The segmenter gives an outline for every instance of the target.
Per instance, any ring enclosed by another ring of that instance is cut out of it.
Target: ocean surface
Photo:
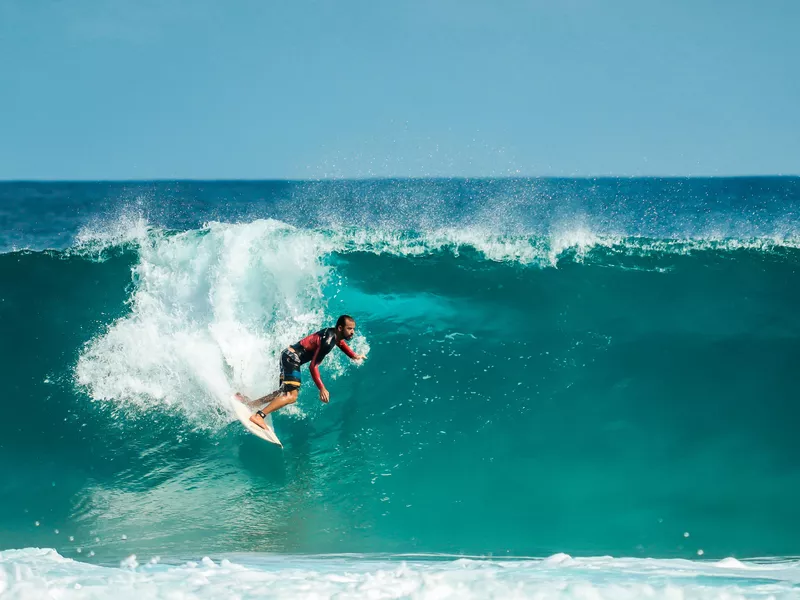
[[[269,182],[0,183],[0,598],[29,598],[800,598],[800,394],[800,178],[412,180]],[[357,365],[335,350],[320,367],[332,400],[322,405],[305,367],[298,403],[273,415],[284,450],[251,436],[234,418],[229,398],[237,390],[256,397],[277,387],[280,350],[344,314],[354,315],[358,331],[351,345],[368,359]]]

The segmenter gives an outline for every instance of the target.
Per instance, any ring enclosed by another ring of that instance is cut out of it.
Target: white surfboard
[[[265,421],[268,429],[264,429],[249,420],[251,415],[256,411],[250,408],[233,396],[231,400],[237,418],[248,431],[264,440],[277,445],[283,447],[281,442],[275,433],[272,422],[271,414],[267,414]]]

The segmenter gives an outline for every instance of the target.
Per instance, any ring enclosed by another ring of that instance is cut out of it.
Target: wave
[[[199,423],[222,425],[230,418],[225,408],[232,388],[256,395],[266,382],[276,379],[275,364],[282,349],[337,315],[326,312],[327,298],[348,293],[330,257],[362,253],[400,257],[431,257],[444,253],[457,258],[464,252],[486,260],[540,266],[558,266],[559,261],[595,263],[613,267],[663,270],[672,266],[665,258],[696,253],[727,253],[744,250],[776,253],[796,250],[792,242],[771,240],[705,240],[699,241],[602,239],[581,231],[546,241],[527,238],[501,238],[484,232],[447,230],[421,235],[368,231],[307,231],[271,220],[242,224],[208,223],[203,229],[184,232],[157,231],[138,221],[96,234],[84,230],[73,252],[81,256],[100,256],[121,246],[135,245],[139,263],[133,268],[134,290],[127,301],[131,313],[111,325],[105,335],[97,337],[83,350],[75,371],[76,381],[93,399],[110,399],[147,409],[155,405],[178,406]],[[438,310],[416,296],[417,311]],[[360,335],[354,343],[359,352],[369,352],[365,339]],[[333,359],[334,377],[344,372],[343,362]],[[650,260],[631,263],[631,257]],[[374,313],[378,299],[372,299]]]
[[[288,552],[425,552],[537,554],[611,552],[644,556],[792,554],[797,532],[792,515],[800,483],[790,457],[797,455],[794,406],[784,400],[794,392],[800,325],[796,312],[798,251],[792,238],[682,240],[601,236],[582,229],[549,236],[501,235],[475,227],[397,233],[382,229],[302,228],[268,218],[234,224],[212,221],[197,229],[169,230],[135,219],[84,232],[69,250],[0,254],[0,320],[9,326],[0,366],[10,394],[4,398],[0,463],[7,475],[8,510],[0,518],[0,527],[17,548],[34,543],[72,557],[89,546],[103,560],[125,553],[178,553],[188,542],[195,552],[267,551]],[[232,390],[264,394],[276,387],[280,349],[347,312],[356,316],[359,330],[354,347],[370,357],[360,368],[333,352],[322,369],[334,400],[322,407],[306,382],[297,405],[275,417],[286,451],[274,453],[236,426],[226,402]]]

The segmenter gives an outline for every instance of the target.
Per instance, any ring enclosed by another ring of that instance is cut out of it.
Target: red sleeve
[[[350,359],[356,359],[357,356],[344,340],[337,341],[337,345]]]
[[[323,385],[320,376],[318,365],[319,365],[318,358],[319,350],[321,346],[321,342],[318,342],[314,355],[310,363],[309,368],[310,373],[314,382],[320,391],[323,389]]]

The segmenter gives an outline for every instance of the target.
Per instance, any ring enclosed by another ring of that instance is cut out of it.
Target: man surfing
[[[249,419],[263,429],[267,429],[264,418],[270,413],[296,401],[301,383],[300,376],[300,365],[310,362],[309,371],[319,391],[319,398],[324,403],[328,403],[330,396],[320,377],[318,365],[336,345],[352,360],[364,360],[367,356],[357,354],[347,345],[346,340],[350,340],[354,335],[356,323],[350,315],[342,315],[338,319],[335,327],[323,329],[304,338],[295,344],[282,351],[280,369],[280,387],[275,391],[265,396],[252,401],[239,393],[235,395],[237,399],[252,407],[267,403],[265,408],[256,412]]]

